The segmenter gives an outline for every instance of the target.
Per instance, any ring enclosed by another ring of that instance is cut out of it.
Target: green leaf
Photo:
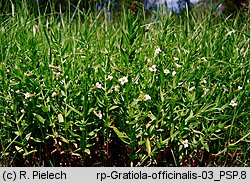
[[[204,142],[203,146],[209,153],[209,147],[207,143],[205,143]]]
[[[175,128],[174,123],[171,123],[171,125],[170,136],[172,136],[174,132]]]
[[[109,111],[111,111],[117,108],[119,108],[119,106],[113,106],[109,108]]]
[[[37,150],[31,150],[33,151],[26,152],[22,155],[25,156],[26,156],[32,153],[37,152]]]
[[[38,143],[42,142],[40,139],[32,137],[30,137],[30,139]]]
[[[187,122],[191,119],[193,118],[193,111],[191,109],[190,114],[185,120],[185,122]]]
[[[66,143],[69,144],[69,141],[65,138],[62,136],[60,136],[61,141]]]
[[[25,137],[26,140],[28,141],[30,138],[32,133],[30,133],[32,132],[28,133]]]
[[[81,116],[83,116],[83,113],[82,113],[76,109],[67,104],[68,107],[76,113]]]
[[[182,121],[179,126],[179,130],[182,131],[184,130],[185,125],[185,121]]]
[[[125,134],[127,133],[121,132],[115,127],[114,126],[110,126],[114,131],[116,133],[119,139],[120,138],[124,143],[129,144],[130,144],[130,138]]]
[[[151,146],[149,137],[147,137],[146,141],[146,145],[147,151],[149,156],[151,156]]]
[[[42,107],[41,107],[43,111],[44,113],[45,111],[45,113],[50,111],[50,108],[46,106],[42,105]]]
[[[58,115],[58,121],[60,122],[64,122],[64,119],[62,114],[60,112]]]
[[[83,151],[89,155],[91,154],[90,150],[88,149],[86,149]]]
[[[45,121],[45,119],[43,117],[35,113],[32,114],[35,116],[43,125]]]
[[[79,138],[81,136],[77,134],[68,129],[68,130],[73,137],[78,137]]]
[[[23,152],[23,148],[18,146],[15,146],[16,150],[20,153]]]

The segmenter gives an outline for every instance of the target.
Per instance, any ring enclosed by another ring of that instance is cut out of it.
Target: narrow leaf
[[[35,116],[43,125],[45,121],[45,119],[43,117],[35,113],[32,114]]]

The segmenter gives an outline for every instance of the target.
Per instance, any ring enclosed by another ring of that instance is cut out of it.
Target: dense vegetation
[[[138,9],[135,15],[131,9],[122,9],[118,18],[109,18],[105,10],[97,11],[77,11],[65,13],[60,16],[56,13],[44,14],[32,14],[26,4],[12,8],[11,13],[0,17],[0,135],[0,166],[7,166],[250,166],[250,84],[249,52],[250,36],[249,14],[238,13],[228,17],[209,13],[184,12],[180,15],[170,14],[154,14],[146,18],[143,9]]]

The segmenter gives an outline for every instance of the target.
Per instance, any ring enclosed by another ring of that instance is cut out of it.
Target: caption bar
[[[11,168],[5,167],[0,169],[0,182],[11,182],[26,183],[41,182],[52,183],[57,182],[64,183],[68,182],[81,183],[85,182],[98,183],[107,183],[130,182],[132,181],[136,183],[152,183],[156,182],[167,183],[175,182],[196,183],[200,182],[204,183],[219,182],[225,183],[229,182],[250,183],[250,167],[244,168],[224,167],[216,168],[212,168],[202,167],[198,168],[164,167],[159,168],[159,167],[154,168],[150,167],[141,168],[115,167],[111,167],[89,168],[85,167],[81,168],[76,167],[68,168],[57,167],[29,168],[13,167]]]

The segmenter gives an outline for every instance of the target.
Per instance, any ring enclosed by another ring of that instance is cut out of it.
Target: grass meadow
[[[250,23],[249,14],[238,13],[231,16],[217,15],[210,12],[205,13],[185,12],[181,15],[171,14],[156,14],[148,18],[139,12],[137,16],[128,10],[123,10],[111,19],[103,12],[69,12],[60,16],[55,13],[34,15],[25,7],[13,7],[12,14],[0,17],[0,166],[7,166],[250,166],[250,61]]]

